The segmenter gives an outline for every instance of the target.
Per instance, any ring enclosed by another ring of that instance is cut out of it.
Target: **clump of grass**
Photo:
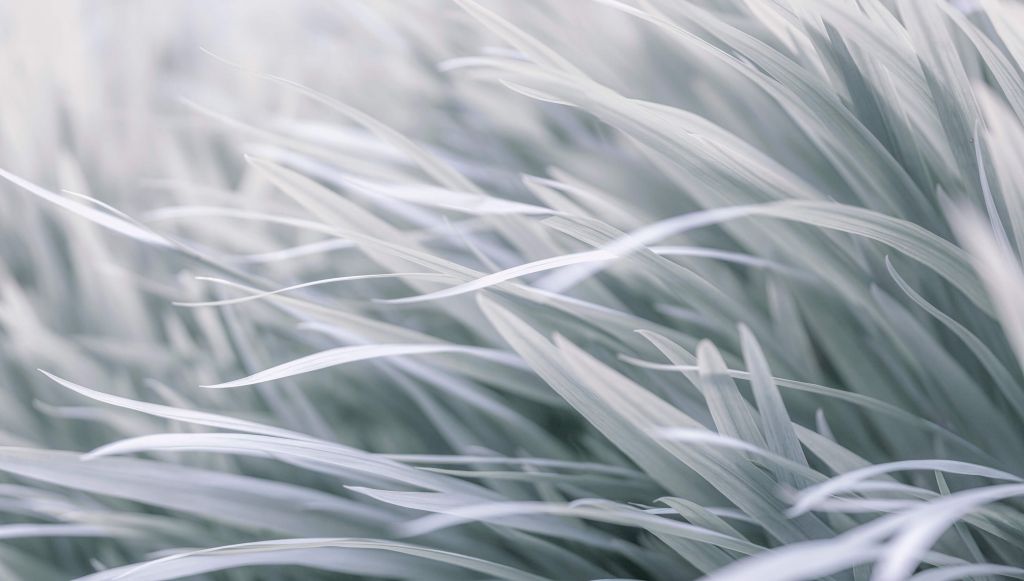
[[[128,6],[62,16],[68,46],[33,43],[47,25],[31,7],[12,7],[2,74],[21,81],[35,98],[0,97],[5,194],[0,271],[1,398],[0,576],[11,579],[338,578],[478,579],[946,580],[1024,577],[1024,302],[1024,41],[1021,6],[1006,1],[878,0],[605,0],[456,2],[289,3],[268,18],[225,4],[202,20],[200,5],[183,4],[139,17],[138,30],[109,28]],[[300,49],[277,53],[275,37],[341,58],[308,66]],[[112,121],[111,111],[134,101],[141,108]],[[163,99],[185,91],[184,107]]]

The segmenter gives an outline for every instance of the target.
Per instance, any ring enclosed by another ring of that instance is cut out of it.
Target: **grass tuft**
[[[0,2],[0,121],[0,579],[35,579],[559,579],[927,581],[1024,578],[1024,28],[1024,6],[1017,0],[449,0],[346,2]]]

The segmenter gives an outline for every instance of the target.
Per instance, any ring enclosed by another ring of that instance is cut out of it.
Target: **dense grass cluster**
[[[350,0],[122,2],[0,0],[0,528],[0,579],[407,579],[652,579],[881,581],[1024,578],[1024,10],[1016,0]]]

